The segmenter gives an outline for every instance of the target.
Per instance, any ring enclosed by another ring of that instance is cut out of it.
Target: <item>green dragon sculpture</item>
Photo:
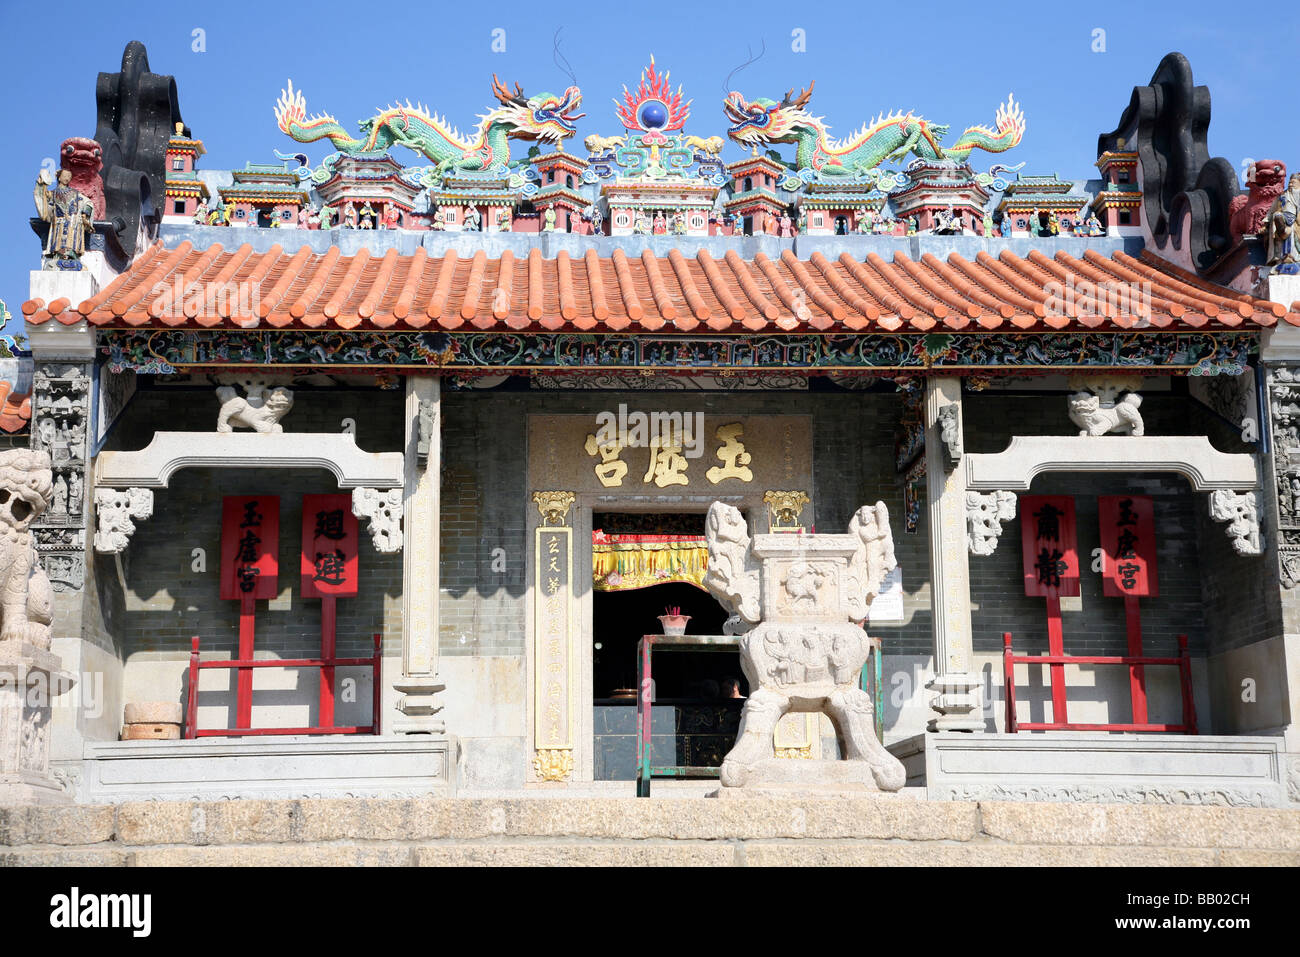
[[[351,155],[386,151],[393,146],[402,146],[419,153],[436,165],[432,175],[439,178],[449,170],[480,171],[509,164],[511,138],[554,141],[562,147],[562,140],[576,134],[575,122],[586,114],[575,113],[582,100],[578,86],[571,86],[560,96],[545,92],[527,98],[517,82],[513,92],[506,89],[494,74],[492,90],[501,105],[481,117],[472,135],[465,136],[422,106],[396,105],[380,110],[375,116],[359,121],[362,138],[351,137],[331,114],[308,116],[303,92],[294,90],[290,80],[274,109],[279,129],[300,143],[329,139],[338,151]]]
[[[910,153],[921,159],[950,159],[964,162],[974,148],[998,154],[1019,145],[1026,127],[1024,116],[1011,96],[996,112],[996,128],[969,126],[953,146],[946,148],[939,145],[949,126],[932,124],[911,112],[882,115],[842,141],[830,138],[823,118],[813,116],[805,110],[815,84],[811,84],[796,97],[791,89],[780,102],[762,98],[749,101],[740,92],[731,92],[724,101],[724,110],[731,124],[727,134],[737,143],[756,149],[766,143],[796,143],[796,169],[811,169],[823,175],[861,175],[887,161],[900,161]]]

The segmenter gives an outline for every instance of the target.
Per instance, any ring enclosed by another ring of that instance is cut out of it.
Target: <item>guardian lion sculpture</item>
[[[50,457],[45,451],[20,450],[0,451],[0,615],[0,641],[27,643],[46,650],[50,647],[52,615],[52,592],[49,580],[37,560],[30,531],[30,524],[44,512],[52,500],[53,486]]]

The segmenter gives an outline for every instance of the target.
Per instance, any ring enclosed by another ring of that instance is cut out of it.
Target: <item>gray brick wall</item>
[[[520,655],[524,651],[526,522],[531,503],[527,502],[526,415],[594,413],[609,407],[612,393],[444,392],[441,587],[441,652],[446,655]],[[717,393],[686,397],[657,392],[637,394],[643,404],[712,412],[724,409],[735,414],[809,414],[813,415],[814,493],[818,531],[841,532],[858,506],[881,499],[890,509],[899,560],[904,566],[909,620],[902,625],[879,625],[878,630],[889,642],[929,650],[928,549],[924,533],[904,534],[902,488],[893,468],[893,442],[902,399],[895,393]],[[507,549],[507,572],[493,572],[491,552],[496,547]],[[617,401],[634,401],[624,394]]]

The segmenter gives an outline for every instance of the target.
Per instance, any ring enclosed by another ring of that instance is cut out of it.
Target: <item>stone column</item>
[[[91,525],[93,473],[90,462],[98,427],[92,395],[95,373],[96,335],[84,319],[70,325],[52,321],[28,329],[33,356],[32,448],[50,453],[56,490],[50,506],[31,526],[37,557],[51,582],[53,603],[52,653],[61,659],[63,669],[79,679],[72,692],[55,698],[49,728],[49,756],[53,773],[72,791],[77,784],[84,741],[116,741],[122,722],[122,659],[105,615],[112,611],[99,600],[95,564],[88,550]],[[33,274],[33,290],[50,281],[45,273]],[[100,407],[106,402],[101,388]]]
[[[1283,774],[1291,802],[1300,804],[1300,483],[1300,329],[1282,322],[1263,334],[1260,358],[1267,372],[1266,403],[1268,450],[1261,473],[1260,514],[1266,555],[1277,561],[1269,581],[1277,581],[1281,634],[1258,645],[1264,652],[1246,668],[1226,673],[1224,683],[1233,697],[1229,699],[1235,710],[1245,670],[1261,687],[1269,684],[1271,693],[1258,693],[1253,708],[1265,712],[1256,723],[1282,731],[1287,764]],[[1268,276],[1269,298],[1288,307],[1300,297],[1300,276]]]
[[[443,733],[446,724],[434,715],[441,709],[435,695],[446,687],[438,675],[439,571],[440,547],[440,377],[412,375],[406,378],[405,425],[405,464],[404,481],[402,674],[392,685],[401,695],[396,706],[403,716],[392,724],[397,733]]]
[[[980,678],[972,669],[972,648],[966,520],[966,475],[961,467],[952,468],[947,447],[942,440],[941,409],[954,405],[957,410],[956,434],[960,435],[961,383],[957,377],[928,377],[925,398],[926,457],[930,556],[930,578],[935,666],[935,676],[925,687],[937,693],[930,705],[939,715],[928,723],[931,731],[981,731],[985,728],[979,692]]]

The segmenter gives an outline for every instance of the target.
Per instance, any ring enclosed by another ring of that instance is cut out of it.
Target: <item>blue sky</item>
[[[0,55],[5,68],[4,125],[10,144],[0,155],[0,294],[15,316],[6,332],[17,332],[30,269],[39,266],[39,245],[27,224],[35,175],[65,137],[94,135],[96,73],[117,70],[124,45],[134,38],[146,44],[152,71],[176,76],[182,115],[209,151],[200,167],[227,168],[298,149],[276,128],[272,108],[287,77],[306,93],[308,110],[334,113],[346,128],[396,98],[420,100],[465,130],[488,105],[491,74],[531,92],[562,89],[572,81],[555,62],[554,34],[585,95],[579,135],[620,133],[611,99],[636,83],[650,53],[694,101],[687,131],[702,136],[725,134],[721,104],[726,76],[761,48],[764,55],[734,75],[730,88],[778,99],[783,90],[817,80],[812,108],[844,135],[881,110],[910,108],[956,132],[973,123],[992,124],[995,107],[1013,91],[1029,122],[1022,145],[999,159],[1028,162],[1025,171],[1082,179],[1094,174],[1096,136],[1114,127],[1136,84],[1146,84],[1163,54],[1176,49],[1189,57],[1197,83],[1209,86],[1213,104],[1209,149],[1240,166],[1245,158],[1276,158],[1300,170],[1300,134],[1295,67],[1300,50],[1300,7],[1290,4],[1232,6],[1220,2],[1128,3],[1109,13],[1095,3],[973,3],[933,4],[751,1],[743,4],[554,4],[555,12],[538,17],[539,3],[386,4],[316,0],[308,4],[144,3],[65,2],[49,6],[3,0],[0,4]],[[504,30],[505,52],[492,51],[495,30]],[[973,156],[977,170],[995,161],[978,151]],[[328,150],[317,144],[306,151],[316,163]],[[414,154],[398,149],[399,162],[422,163]],[[1093,52],[1097,30],[1104,30],[1104,52]],[[1224,10],[1247,14],[1236,21],[1224,20]],[[194,30],[202,30],[202,53],[195,50]],[[737,158],[740,149],[731,143],[723,158]]]

